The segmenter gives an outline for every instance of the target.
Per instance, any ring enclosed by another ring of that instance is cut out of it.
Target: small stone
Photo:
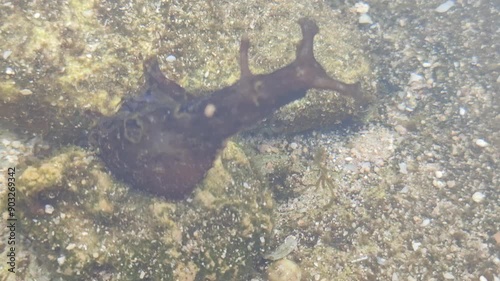
[[[417,251],[420,247],[422,243],[414,241],[412,241],[412,249],[415,251]]]
[[[452,273],[447,272],[443,274],[443,277],[448,280],[452,280],[456,278],[451,274]]]
[[[446,182],[448,188],[452,188],[456,186],[456,181],[452,180]]]
[[[444,173],[441,171],[435,171],[435,174],[436,178],[440,179],[441,178],[443,177]]]
[[[359,18],[358,22],[361,24],[373,24],[373,20],[371,18],[368,14],[362,14]]]
[[[446,12],[455,5],[455,2],[452,0],[448,0],[440,5],[434,10],[439,13],[444,13]]]
[[[444,188],[446,185],[443,181],[437,180],[433,180],[433,186],[437,188]]]
[[[495,240],[497,245],[500,246],[500,231],[496,232],[493,236],[494,241]]]
[[[8,50],[4,51],[2,56],[4,60],[7,60],[12,53],[12,52],[11,50]]]
[[[481,139],[477,139],[475,142],[475,144],[479,147],[483,148],[488,146],[489,145],[488,142],[484,141],[486,140]]]
[[[15,72],[12,68],[8,67],[7,67],[5,71],[6,74],[9,75],[14,75],[15,73]]]
[[[427,218],[423,220],[421,224],[421,227],[425,227],[429,225],[431,221],[431,220]]]
[[[402,174],[408,174],[407,168],[407,164],[404,162],[400,163],[399,164],[399,172]]]
[[[300,267],[294,262],[286,259],[282,259],[274,262],[270,265],[268,269],[267,268],[268,281],[300,281],[302,276]]]
[[[362,14],[366,14],[369,10],[370,6],[366,3],[362,2],[359,2],[355,4],[353,10],[357,13]]]
[[[293,151],[294,150],[298,148],[298,144],[294,142],[293,141],[290,145],[290,147]]]
[[[475,192],[472,196],[472,200],[477,203],[480,203],[485,199],[486,195],[484,193],[480,192]]]
[[[466,114],[466,109],[462,107],[460,107],[459,109],[459,113],[462,117],[463,116]]]
[[[20,91],[21,95],[28,96],[28,95],[32,95],[34,93],[30,90],[28,89],[24,89]]]
[[[36,19],[40,18],[41,14],[40,16],[40,13],[37,12],[32,16]]]
[[[408,84],[417,83],[421,83],[424,79],[425,78],[421,75],[416,73],[411,73],[410,75],[410,79],[408,83]]]
[[[45,213],[48,214],[52,214],[54,211],[55,210],[53,206],[48,204],[46,205],[45,206]]]
[[[76,244],[74,243],[70,243],[66,248],[66,250],[71,250],[75,248],[76,246]]]
[[[172,62],[176,61],[176,57],[172,55],[170,55],[166,57],[166,61],[168,62]]]
[[[396,125],[394,128],[396,132],[397,132],[402,135],[404,135],[407,133],[407,129],[404,126],[400,125]]]
[[[65,256],[62,256],[58,258],[57,257],[57,261],[59,265],[63,265],[65,262]]]
[[[487,278],[481,275],[479,279],[479,281],[488,281]]]
[[[21,146],[21,142],[16,140],[17,141],[12,141],[11,146],[14,148],[19,149]]]

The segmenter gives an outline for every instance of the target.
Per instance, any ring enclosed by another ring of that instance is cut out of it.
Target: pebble
[[[45,213],[48,214],[52,214],[54,211],[54,207],[51,205],[47,204],[46,206],[45,204]]]
[[[364,14],[360,15],[358,22],[361,24],[373,24],[373,20],[371,18],[368,14]]]
[[[366,3],[362,2],[359,2],[354,5],[354,11],[357,13],[362,14],[366,14],[369,10],[370,6]]]
[[[396,132],[397,132],[402,135],[404,135],[407,133],[407,129],[404,126],[400,125],[396,125],[394,128]]]
[[[21,147],[21,142],[16,140],[17,141],[12,141],[10,145],[11,147],[12,145],[12,147],[17,149]]]
[[[290,145],[290,147],[293,151],[294,150],[298,148],[298,144],[294,142],[293,141]]]
[[[76,244],[74,243],[70,243],[66,248],[66,250],[71,250],[75,248],[76,246]]]
[[[416,251],[418,250],[422,243],[414,241],[412,241],[412,248],[415,252]]]
[[[459,109],[459,113],[462,117],[463,116],[466,114],[466,109],[462,107],[460,107]]]
[[[407,168],[407,164],[404,162],[400,163],[399,164],[399,172],[402,174],[408,174]]]
[[[472,196],[472,200],[477,203],[479,203],[483,201],[485,199],[486,195],[484,193],[477,191],[479,192],[475,192]]]
[[[421,224],[421,227],[425,227],[429,225],[431,222],[431,220],[427,218],[423,220]]]
[[[417,82],[419,83],[423,81],[424,79],[424,77],[423,76],[416,73],[412,73],[411,72],[410,77],[408,84],[417,83]]]
[[[444,13],[446,12],[455,5],[455,2],[452,0],[448,0],[440,5],[434,10],[439,13]]]
[[[433,180],[433,186],[437,188],[444,188],[446,185],[446,183],[442,181],[438,180]]]
[[[484,141],[486,140],[481,139],[477,139],[475,142],[475,144],[479,147],[483,148],[488,146],[489,145],[488,142]]]
[[[274,262],[270,265],[267,271],[268,281],[300,281],[302,276],[300,267],[294,262],[286,259],[282,259]]]
[[[15,73],[15,72],[12,68],[8,67],[7,67],[5,71],[6,74],[9,75],[14,75]]]
[[[452,273],[447,272],[443,274],[443,277],[448,280],[452,280],[456,278],[451,274]]]
[[[24,89],[20,91],[21,94],[25,96],[30,95],[32,95],[33,92],[31,90],[27,89]]]
[[[7,60],[12,53],[12,52],[11,50],[8,50],[4,51],[2,56],[4,60]]]
[[[65,262],[65,256],[62,256],[58,258],[57,257],[57,261],[59,265],[63,265]]]
[[[172,62],[176,61],[176,57],[172,55],[170,55],[166,57],[166,61],[168,62]]]

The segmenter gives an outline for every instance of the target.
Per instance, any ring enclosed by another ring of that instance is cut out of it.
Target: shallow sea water
[[[8,167],[16,167],[16,213],[15,250],[8,244],[13,233],[4,227],[0,232],[0,280],[393,280],[500,280],[500,200],[499,196],[500,122],[500,5],[495,1],[347,1],[234,1],[69,1],[0,1],[0,9],[0,192],[3,223],[8,224]],[[376,97],[366,112],[355,112],[355,118],[338,125],[324,115],[336,101],[321,93],[321,100],[312,97],[251,130],[233,137],[203,182],[187,200],[171,201],[141,192],[111,177],[96,151],[81,145],[94,121],[88,110],[113,115],[123,98],[133,95],[142,84],[142,60],[156,53],[167,76],[188,89],[214,90],[238,80],[237,50],[239,37],[246,31],[251,38],[250,65],[254,73],[266,73],[290,62],[300,33],[295,21],[304,15],[315,19],[321,29],[314,46],[318,59],[330,74],[347,82],[362,81],[365,92]],[[311,120],[307,131],[273,131],[273,122],[284,128],[293,128],[296,120]],[[9,272],[8,253],[16,252],[15,274]],[[277,260],[266,258],[276,250],[281,250]],[[286,237],[295,238],[288,250]],[[313,115],[307,108],[323,114]]]

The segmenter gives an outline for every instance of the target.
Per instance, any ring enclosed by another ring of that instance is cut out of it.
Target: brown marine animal
[[[248,60],[249,40],[245,35],[241,41],[239,54],[240,80],[231,85],[200,98],[188,93],[178,84],[164,76],[159,67],[158,61],[154,58],[144,62],[145,84],[138,96],[125,100],[115,115],[102,118],[92,132],[93,143],[98,147],[101,158],[114,175],[135,187],[171,199],[180,199],[186,197],[204,177],[207,171],[211,168],[216,157],[224,146],[227,139],[243,129],[255,124],[290,102],[304,97],[309,88],[332,90],[344,95],[352,96],[358,103],[363,100],[359,83],[347,84],[336,80],[328,76],[320,64],[315,60],[313,52],[313,38],[318,32],[318,27],[313,20],[305,18],[299,21],[303,37],[296,50],[296,59],[288,65],[269,74],[253,75],[250,70]]]

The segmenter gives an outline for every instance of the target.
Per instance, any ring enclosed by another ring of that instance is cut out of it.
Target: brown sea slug
[[[93,141],[99,149],[100,156],[114,175],[135,187],[171,199],[180,199],[191,193],[211,167],[218,153],[224,146],[227,139],[241,130],[257,123],[284,105],[305,96],[307,90],[312,88],[333,90],[341,94],[350,96],[359,102],[363,99],[359,83],[347,84],[329,77],[319,63],[315,60],[313,52],[313,39],[319,28],[313,20],[304,18],[299,21],[303,37],[296,50],[296,59],[288,65],[269,74],[253,75],[249,68],[248,59],[249,39],[244,36],[241,41],[239,54],[240,80],[231,85],[200,98],[187,93],[184,88],[163,75],[156,59],[149,59],[144,64],[146,82],[139,95],[124,101],[116,115],[103,118],[92,131]]]

